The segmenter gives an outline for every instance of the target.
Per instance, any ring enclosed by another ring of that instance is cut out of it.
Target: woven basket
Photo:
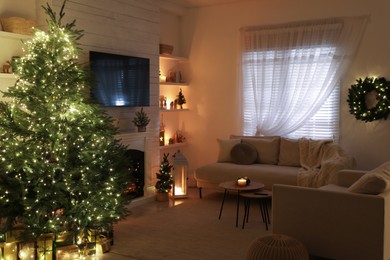
[[[30,35],[34,32],[32,28],[37,24],[34,20],[30,20],[19,17],[9,17],[7,18],[2,18],[0,19],[2,27],[4,31],[9,32],[21,34]]]
[[[164,44],[160,44],[159,46],[160,54],[171,55],[173,51],[173,48],[175,48],[171,45]]]

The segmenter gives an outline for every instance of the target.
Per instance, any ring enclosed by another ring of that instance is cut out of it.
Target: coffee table
[[[258,190],[264,187],[264,184],[257,182],[250,182],[250,184],[246,186],[238,186],[236,181],[226,181],[228,182],[223,182],[219,184],[219,187],[224,188],[224,194],[223,199],[221,205],[219,216],[219,219],[221,219],[223,209],[225,200],[227,194],[231,191],[237,192],[237,199],[236,218],[236,227],[238,227],[239,208],[240,194],[242,192],[246,192],[251,191]]]
[[[270,219],[268,209],[268,205],[272,198],[272,191],[268,190],[262,190],[257,192],[253,192],[241,193],[240,196],[244,198],[244,203],[245,211],[242,226],[243,230],[244,228],[245,222],[248,222],[249,216],[250,204],[251,200],[257,200],[259,203],[261,213],[263,221],[264,222],[266,226],[266,230],[268,230],[268,226],[270,223]]]

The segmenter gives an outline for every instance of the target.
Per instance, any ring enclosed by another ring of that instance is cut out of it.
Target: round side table
[[[223,182],[219,184],[220,188],[224,188],[224,194],[223,199],[221,205],[219,216],[219,220],[221,217],[225,200],[226,196],[229,192],[229,191],[233,191],[237,192],[237,200],[236,219],[236,227],[238,227],[239,206],[240,195],[241,193],[247,191],[245,192],[251,191],[258,190],[264,187],[264,184],[258,182],[254,182],[252,181],[249,185],[243,186],[239,186],[236,181],[226,181],[228,182]]]
[[[251,200],[256,200],[259,202],[262,219],[266,226],[266,230],[268,230],[268,225],[270,224],[270,220],[268,208],[269,202],[271,201],[272,197],[272,191],[266,190],[259,190],[261,191],[253,192],[241,193],[240,196],[244,198],[244,207],[245,207],[243,220],[242,227],[244,229],[245,222],[248,222],[249,217],[249,213]]]

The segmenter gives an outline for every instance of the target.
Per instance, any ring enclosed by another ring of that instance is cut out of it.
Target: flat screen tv
[[[90,51],[90,67],[95,81],[92,90],[92,96],[99,104],[105,107],[129,107],[150,106],[150,65],[149,59],[145,58],[120,55]]]

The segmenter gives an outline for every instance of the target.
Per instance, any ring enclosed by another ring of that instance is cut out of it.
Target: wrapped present
[[[96,242],[96,254],[102,254],[107,252],[110,251],[111,247],[111,239],[110,239],[103,235],[99,235],[99,237],[97,241]]]
[[[0,233],[0,243],[5,242],[6,237],[6,233]]]
[[[80,255],[83,255],[84,257],[89,256],[96,255],[96,242],[85,242],[83,243],[78,245],[80,250]]]
[[[24,229],[25,228],[17,227],[10,230],[5,233],[5,241],[6,243],[10,243],[22,241],[22,240]]]
[[[58,247],[56,250],[56,259],[59,260],[68,260],[79,259],[80,253],[79,247],[76,245],[70,245],[66,246]]]
[[[17,243],[15,242],[11,243],[3,243],[4,247],[3,248],[4,258],[2,259],[13,260],[17,260],[18,258],[18,256]]]
[[[57,235],[56,241],[55,242],[57,247],[58,247],[75,244],[76,243],[75,238],[74,232],[72,231],[62,231],[64,232],[59,232]]]
[[[97,242],[99,236],[101,231],[96,229],[88,229],[88,241],[91,242]]]
[[[20,259],[34,259],[35,257],[35,247],[34,243],[26,243],[22,242],[24,243],[19,243],[18,248],[18,255]],[[44,258],[39,258],[42,259]]]
[[[55,234],[53,233],[48,233],[40,236],[37,240],[38,254],[38,258],[44,260],[52,260],[53,258],[53,251],[55,247]]]

